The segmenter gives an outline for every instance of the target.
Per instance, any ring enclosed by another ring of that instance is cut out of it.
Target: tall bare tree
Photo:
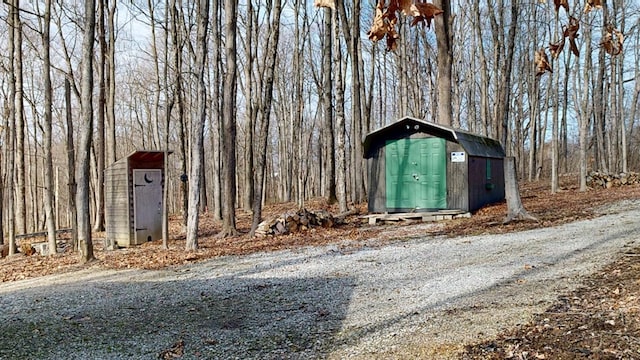
[[[324,124],[322,132],[322,142],[323,146],[322,157],[322,177],[324,194],[330,203],[335,203],[337,199],[336,195],[335,172],[335,146],[333,114],[333,96],[332,65],[332,34],[333,30],[332,25],[332,10],[329,8],[324,8],[323,14],[324,18],[323,23],[322,62],[322,84],[321,91],[322,97],[323,119]]]
[[[211,144],[212,162],[210,179],[213,186],[209,192],[212,196],[212,207],[211,212],[215,220],[222,220],[221,187],[221,178],[220,174],[221,168],[221,153],[220,149],[222,140],[221,137],[221,122],[220,120],[222,111],[221,78],[222,51],[221,20],[221,2],[214,2],[211,15],[212,21],[212,31],[213,47],[210,62],[213,68],[212,72],[211,87],[211,114],[210,118],[211,136]]]
[[[45,154],[44,175],[44,188],[45,186],[44,202],[46,221],[48,249],[48,254],[52,255],[57,252],[56,237],[56,220],[54,212],[54,183],[52,145],[52,119],[53,91],[51,79],[50,33],[51,23],[51,0],[45,0],[45,4],[44,13],[42,17],[43,21],[42,32],[43,59],[44,93],[44,150]]]
[[[258,11],[254,10],[253,1],[247,1],[246,30],[244,36],[244,98],[249,100],[245,102],[244,130],[243,163],[242,183],[240,196],[241,198],[241,207],[245,209],[251,209],[254,195],[254,131],[257,114],[257,108],[254,99],[261,95],[253,92],[258,87],[253,76],[257,53],[257,23]]]
[[[107,166],[116,161],[116,152],[117,148],[116,135],[116,118],[115,114],[116,104],[116,48],[116,27],[115,18],[117,1],[101,0],[104,1],[104,7],[108,10],[106,22],[107,26],[106,33],[107,38],[106,75],[107,94],[106,98],[105,147],[105,165]]]
[[[204,147],[203,143],[204,133],[204,128],[206,117],[206,105],[207,101],[205,81],[205,68],[207,56],[207,46],[209,18],[209,0],[199,0],[196,8],[197,23],[196,46],[196,63],[197,101],[196,106],[197,114],[191,123],[191,139],[190,146],[191,162],[190,181],[188,203],[188,214],[186,244],[186,250],[196,250],[198,246],[199,206],[201,189],[202,183]]]
[[[336,194],[340,212],[346,212],[347,210],[346,148],[345,143],[346,140],[344,95],[345,91],[344,86],[343,61],[340,37],[339,15],[337,10],[332,10],[333,34],[333,62],[334,64],[333,73],[335,73],[335,123],[336,165]]]
[[[107,108],[106,99],[107,86],[106,82],[107,60],[107,48],[105,16],[106,8],[105,0],[98,0],[97,9],[97,20],[96,29],[98,40],[99,52],[97,68],[98,82],[98,97],[96,113],[96,136],[93,145],[96,168],[96,182],[97,186],[94,190],[94,199],[96,208],[93,226],[93,231],[104,231],[104,201],[105,193],[103,184],[104,182],[105,157],[105,120]]]
[[[7,231],[9,251],[9,255],[13,255],[16,250],[16,230],[15,209],[14,205],[15,201],[15,165],[16,161],[15,157],[16,117],[18,114],[17,108],[18,102],[16,97],[21,96],[18,92],[16,72],[16,39],[17,33],[21,31],[19,25],[17,1],[15,0],[9,3],[8,19],[9,35],[9,49],[10,57],[8,66],[9,74],[9,115],[7,133],[7,142],[5,147],[7,150],[7,165],[6,170],[8,179],[7,183],[12,185],[8,188],[7,211],[7,216],[8,222]]]
[[[75,251],[78,247],[77,214],[76,197],[77,191],[75,153],[74,130],[71,97],[71,87],[69,79],[65,77],[64,84],[65,114],[66,126],[66,139],[68,187],[68,205],[70,212],[70,221],[69,221],[72,231],[72,249]]]
[[[452,40],[450,31],[451,11],[451,0],[435,0],[434,4],[444,11],[442,15],[435,18],[435,26],[437,46],[438,51],[437,56],[437,69],[438,73],[437,80],[437,88],[438,110],[437,122],[449,126],[452,124],[452,57]]]
[[[352,100],[351,123],[351,131],[353,142],[351,154],[353,186],[351,191],[354,203],[359,203],[363,201],[365,197],[365,191],[362,141],[364,124],[363,123],[363,100],[366,96],[364,82],[363,60],[362,55],[360,23],[361,15],[361,0],[353,0],[352,16],[348,17],[344,0],[336,4],[345,38],[347,43],[347,47],[350,58],[351,72],[351,96]]]
[[[222,153],[224,154],[222,175],[223,181],[223,227],[219,237],[237,236],[235,209],[236,187],[236,113],[235,109],[236,101],[237,66],[236,58],[237,40],[237,12],[238,4],[237,0],[224,0],[225,19],[224,23],[225,47],[225,60],[226,60],[223,91],[222,134],[223,140]]]
[[[259,101],[257,129],[257,139],[258,141],[254,175],[255,174],[253,187],[255,188],[252,204],[253,215],[252,220],[251,235],[253,236],[257,227],[261,220],[262,210],[263,192],[266,168],[267,144],[272,106],[274,81],[280,33],[280,19],[282,11],[282,7],[281,0],[273,0],[272,5],[274,9],[267,9],[267,13],[273,13],[271,22],[268,29],[265,49],[266,60],[264,66],[264,77]]]
[[[93,131],[93,66],[96,16],[95,0],[86,0],[84,10],[84,31],[82,47],[81,113],[81,135],[77,158],[78,164],[78,170],[76,175],[77,191],[77,222],[78,228],[77,232],[81,261],[86,262],[92,261],[94,257],[91,228],[90,209],[90,160]]]
[[[26,210],[25,164],[25,131],[24,98],[23,67],[24,62],[23,57],[23,39],[22,22],[20,16],[20,0],[13,0],[11,5],[13,14],[12,19],[13,23],[12,27],[14,40],[13,55],[14,64],[13,69],[15,80],[15,95],[14,99],[15,116],[14,120],[15,126],[15,169],[16,173],[15,184],[16,189],[15,198],[15,215],[16,231],[20,233],[26,233],[26,221],[27,217]]]

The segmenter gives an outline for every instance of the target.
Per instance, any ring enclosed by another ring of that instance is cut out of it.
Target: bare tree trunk
[[[475,131],[481,134],[488,135],[486,122],[490,118],[489,113],[489,99],[488,88],[490,83],[487,65],[487,61],[485,53],[484,38],[482,31],[482,23],[479,5],[479,2],[473,0],[473,8],[475,24],[475,32],[478,43],[477,50],[480,58],[479,63],[480,80],[478,85],[480,90],[480,120],[483,125],[480,131]]]
[[[203,171],[202,167],[204,151],[203,143],[204,133],[204,127],[206,116],[206,102],[205,71],[207,48],[207,38],[209,19],[209,0],[199,0],[196,11],[197,19],[196,50],[197,101],[196,107],[197,113],[197,117],[192,121],[190,146],[191,160],[191,166],[188,205],[188,215],[186,241],[186,250],[196,250],[198,246],[199,205]]]
[[[303,93],[302,69],[303,65],[303,57],[300,53],[303,47],[301,46],[300,13],[301,3],[304,3],[304,0],[295,0],[294,9],[294,41],[293,66],[294,85],[295,89],[293,97],[293,105],[294,109],[292,123],[292,143],[295,155],[293,160],[294,168],[293,170],[296,175],[296,190],[295,197],[298,208],[303,208],[304,204],[304,194],[301,159],[303,154],[302,149],[302,125],[303,121],[302,113],[304,104]]]
[[[519,3],[517,0],[513,0],[511,4],[511,16],[504,56],[503,60],[504,65],[500,72],[500,77],[498,91],[498,103],[496,106],[496,121],[498,122],[496,135],[505,148],[507,155],[511,155],[511,150],[510,145],[507,140],[509,119],[510,95],[512,91],[511,86],[511,75],[513,71],[513,60],[515,52],[515,46],[516,32],[518,24],[518,9]]]
[[[339,206],[339,211],[342,213],[347,211],[346,167],[345,130],[344,92],[343,75],[343,62],[341,53],[339,20],[337,11],[333,9],[332,13],[333,29],[334,27],[333,38],[334,44],[333,48],[335,80],[336,107],[336,151],[337,155],[336,162],[336,193]],[[354,140],[360,142],[357,138]]]
[[[78,237],[81,260],[85,263],[94,259],[90,219],[90,210],[89,206],[90,196],[90,158],[93,129],[93,63],[95,32],[95,0],[86,0],[84,14],[84,35],[82,47],[82,71],[81,94],[81,122],[82,126],[78,159],[79,170],[77,174],[77,203]]]
[[[614,90],[618,95],[617,97],[615,118],[619,121],[620,135],[620,140],[619,144],[620,150],[620,170],[624,173],[628,172],[627,136],[626,131],[627,128],[624,107],[625,90],[624,83],[625,64],[624,60],[625,56],[615,56],[615,63],[617,78],[613,80],[615,85]],[[621,5],[617,1],[613,1],[613,14],[620,14],[619,18],[620,20],[619,28],[625,29],[625,26],[627,11],[623,0]],[[616,24],[617,17],[614,17],[614,27]]]
[[[117,147],[115,129],[116,128],[115,109],[116,84],[115,79],[115,34],[116,30],[115,25],[116,0],[109,3],[109,0],[103,0],[108,11],[108,16],[107,20],[108,26],[107,38],[108,36],[107,51],[107,71],[106,84],[107,86],[105,140],[106,138],[105,151],[105,165],[110,165],[116,161],[116,153]]]
[[[257,51],[254,48],[254,23],[257,27],[257,16],[254,11],[252,1],[247,2],[247,20],[245,37],[245,63],[244,67],[245,87],[244,91],[246,100],[245,109],[245,138],[243,151],[244,169],[242,178],[243,184],[241,194],[241,207],[248,210],[252,208],[254,195],[261,197],[261,194],[254,194],[254,131],[257,113],[254,104],[254,95],[253,91],[256,87],[253,75],[253,70]]]
[[[188,156],[187,151],[188,147],[187,142],[187,134],[185,134],[185,123],[186,119],[185,102],[183,91],[182,62],[182,51],[184,38],[182,32],[183,25],[182,20],[183,16],[179,6],[172,1],[173,6],[171,7],[172,15],[174,44],[179,45],[174,47],[174,72],[176,73],[175,88],[175,99],[177,107],[177,114],[179,131],[180,151],[180,156],[182,160],[181,167],[181,179],[180,186],[182,221],[183,229],[186,232],[188,215],[188,189],[189,185],[187,173]]]
[[[280,30],[280,20],[282,8],[281,4],[281,0],[273,0],[273,17],[269,28],[266,49],[265,75],[260,103],[261,107],[259,111],[260,118],[258,122],[258,153],[255,172],[254,192],[252,208],[253,212],[251,232],[250,235],[253,236],[261,220],[263,193],[265,180],[266,164],[267,143],[273,96],[274,76],[276,65],[278,50]],[[269,14],[271,9],[267,9]]]
[[[552,104],[553,108],[552,115],[551,155],[551,194],[557,193],[558,189],[558,161],[559,157],[558,152],[559,147],[558,145],[559,113],[559,80],[560,72],[558,68],[559,61],[555,60],[554,68],[557,70],[552,73],[550,92],[552,99]],[[559,34],[559,22],[556,15],[555,26],[555,33],[554,38],[558,38]]]
[[[437,86],[438,112],[437,122],[444,125],[451,126],[452,122],[452,50],[450,29],[451,13],[451,5],[450,0],[435,0],[434,4],[444,11],[441,16],[436,16],[434,20],[435,24],[436,39],[438,52],[437,53]]]
[[[106,103],[106,68],[107,48],[105,30],[105,4],[104,0],[98,0],[97,23],[96,28],[99,46],[98,83],[98,96],[96,130],[96,137],[93,145],[96,164],[96,171],[97,181],[96,188],[94,193],[96,206],[95,218],[93,231],[104,231],[104,188],[103,184],[104,180],[105,156],[105,125]]]
[[[45,10],[43,16],[44,23],[42,29],[42,40],[44,60],[44,149],[45,153],[44,176],[44,184],[45,190],[44,203],[46,219],[48,250],[48,255],[52,255],[57,252],[56,237],[56,221],[53,206],[54,200],[53,185],[53,169],[52,146],[52,105],[53,91],[51,81],[50,35],[51,13],[51,0],[45,0]]]
[[[235,110],[236,102],[237,63],[236,62],[237,12],[238,4],[237,0],[225,0],[224,4],[225,16],[225,48],[226,68],[224,81],[223,110],[222,120],[223,124],[223,147],[222,152],[224,157],[222,174],[223,180],[223,227],[219,236],[224,237],[237,235],[235,211],[236,189],[236,114]]]
[[[153,110],[152,110],[155,121],[151,121],[153,144],[156,148],[160,148],[160,112],[162,105],[160,104],[160,100],[162,92],[164,75],[160,69],[160,59],[158,49],[158,39],[156,31],[156,25],[157,21],[154,8],[155,6],[151,0],[147,0],[147,5],[151,35],[151,53],[153,61],[154,77],[155,82],[153,92]]]
[[[331,69],[332,55],[332,33],[331,8],[324,8],[324,14],[322,54],[322,102],[324,119],[324,124],[322,136],[323,144],[323,163],[324,194],[329,203],[335,203],[337,199],[336,195],[335,174],[335,166],[334,137],[332,93],[332,73]]]
[[[169,86],[169,59],[170,55],[169,48],[169,37],[171,33],[170,29],[174,26],[172,22],[172,18],[173,10],[175,5],[174,0],[169,3],[169,9],[165,13],[164,23],[166,27],[164,33],[164,54],[163,58],[164,62],[163,77],[162,81],[166,100],[166,107],[164,120],[163,169],[163,180],[162,184],[163,188],[162,211],[162,248],[165,250],[169,249],[168,243],[169,237],[169,178],[170,180],[169,172],[170,170],[168,158],[170,153],[169,152],[170,123],[173,109],[175,105],[175,93],[172,92],[175,87]],[[177,76],[178,71],[174,68],[173,76]],[[153,5],[149,3],[150,8]],[[174,48],[177,48],[177,43]],[[151,15],[153,21],[153,15]]]
[[[21,233],[26,233],[26,221],[27,217],[26,210],[25,164],[25,142],[24,103],[23,76],[22,25],[19,12],[20,5],[19,0],[14,0],[13,4],[15,11],[13,11],[13,25],[14,39],[13,56],[14,60],[15,92],[14,103],[15,101],[15,148],[14,150],[16,175],[15,184],[17,191],[15,199],[15,216],[16,232]]]
[[[606,61],[604,47],[600,46],[598,57],[598,62],[597,77],[595,77],[595,85],[593,97],[594,107],[594,130],[596,137],[596,160],[601,171],[608,172],[611,164],[607,164],[605,137],[606,118],[605,115],[607,110],[605,100],[606,99],[605,78]],[[602,10],[603,20],[604,24],[607,24],[607,16],[606,5]],[[602,34],[605,35],[606,27],[602,25]]]
[[[6,151],[7,155],[7,183],[11,185],[8,190],[7,211],[8,226],[7,231],[9,249],[7,254],[12,255],[16,253],[16,241],[15,237],[16,233],[15,206],[15,140],[16,133],[17,99],[19,95],[17,90],[16,65],[16,37],[19,30],[17,1],[13,0],[9,5],[8,25],[9,29],[9,50],[10,54],[9,69],[9,89],[10,97],[8,103],[10,113],[8,122]]]
[[[221,170],[221,140],[220,132],[221,124],[220,117],[222,108],[220,87],[221,79],[221,66],[222,62],[221,55],[222,46],[220,26],[221,22],[220,14],[221,2],[214,2],[212,12],[212,38],[214,42],[211,61],[213,64],[213,77],[211,95],[212,102],[211,106],[212,114],[210,121],[211,131],[212,135],[211,148],[213,156],[213,164],[212,168],[213,176],[212,182],[214,187],[211,192],[213,195],[213,211],[212,215],[215,220],[222,220]]]
[[[361,80],[364,76],[361,65],[362,59],[362,50],[360,46],[360,20],[361,0],[354,0],[353,10],[350,23],[348,19],[345,7],[344,1],[340,2],[338,6],[340,19],[341,19],[343,31],[347,40],[347,47],[350,55],[351,63],[351,71],[352,119],[351,123],[353,143],[352,154],[352,174],[354,186],[352,195],[354,203],[361,203],[365,197],[365,189],[362,140],[363,134],[363,115],[362,102],[365,95]]]
[[[539,97],[539,78],[535,77],[532,83],[530,93],[533,95],[529,107],[530,111],[529,132],[529,144],[528,179],[530,182],[534,180],[535,174],[537,153],[538,149],[537,144],[538,122],[537,123],[539,108],[538,101]]]
[[[67,128],[67,146],[68,188],[68,206],[70,210],[70,226],[72,229],[72,249],[75,251],[78,247],[77,215],[76,198],[76,194],[77,186],[75,178],[75,147],[74,140],[73,119],[71,106],[71,86],[69,80],[65,78],[65,83],[64,87],[65,91],[65,116]]]
[[[526,220],[539,221],[535,217],[529,214],[524,207],[520,197],[518,185],[515,161],[515,157],[505,157],[504,162],[505,191],[507,206],[507,215],[503,222],[505,224],[515,220]]]

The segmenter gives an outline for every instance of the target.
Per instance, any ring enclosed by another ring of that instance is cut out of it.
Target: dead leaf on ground
[[[173,344],[171,348],[161,351],[158,356],[159,359],[166,360],[176,359],[182,357],[184,354],[184,348],[185,344],[183,339],[179,339],[178,341]]]

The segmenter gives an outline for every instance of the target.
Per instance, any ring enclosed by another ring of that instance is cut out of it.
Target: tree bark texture
[[[202,182],[204,147],[204,128],[206,117],[206,101],[207,103],[205,80],[205,69],[207,49],[207,38],[209,19],[209,0],[199,0],[197,7],[196,64],[197,88],[197,103],[196,107],[197,113],[196,117],[192,120],[190,149],[191,155],[191,169],[189,178],[188,219],[187,223],[186,250],[197,250],[198,244],[199,205]]]
[[[257,137],[258,141],[254,175],[255,178],[253,186],[255,190],[253,196],[252,206],[253,214],[252,219],[251,236],[253,236],[257,227],[262,220],[262,213],[263,191],[265,179],[267,150],[267,144],[272,106],[274,81],[280,33],[280,20],[282,9],[281,0],[274,0],[272,20],[269,27],[267,41],[265,48],[265,53],[266,57],[264,79],[261,94],[258,123],[256,124],[258,132]]]
[[[223,131],[222,137],[223,141],[223,167],[222,171],[223,185],[223,199],[222,203],[223,219],[223,225],[222,230],[219,236],[224,237],[237,235],[235,210],[236,190],[236,113],[235,109],[236,103],[237,64],[236,54],[237,28],[237,12],[238,4],[237,0],[225,0],[224,5],[225,19],[224,24],[225,40],[226,38],[225,49],[226,66],[224,78],[223,109],[222,115]]]
[[[14,0],[12,5],[14,42],[13,50],[15,85],[15,93],[14,102],[15,116],[14,120],[15,126],[15,169],[16,173],[15,184],[16,189],[15,202],[15,220],[16,232],[22,234],[27,231],[26,222],[27,217],[26,210],[25,160],[25,141],[26,137],[25,132],[23,67],[23,49],[22,51],[23,39],[22,24],[19,11],[20,5],[20,0]]]
[[[56,220],[54,212],[54,183],[52,145],[52,120],[53,92],[51,80],[50,36],[51,10],[51,0],[46,0],[43,17],[44,27],[43,25],[42,41],[44,57],[44,111],[44,149],[45,153],[44,176],[44,185],[45,189],[44,200],[48,249],[48,255],[54,255],[57,251],[56,236]]]
[[[507,215],[503,222],[504,223],[508,223],[515,220],[526,220],[539,221],[534,216],[530,215],[524,207],[520,198],[515,161],[515,157],[506,157],[504,160],[505,191],[507,206]]]
[[[91,228],[90,209],[90,160],[93,131],[93,67],[95,32],[95,0],[86,0],[84,10],[84,36],[82,46],[82,56],[81,105],[81,134],[78,155],[78,171],[76,175],[77,191],[76,197],[77,215],[77,232],[81,261],[86,262],[92,261],[94,257]]]
[[[452,42],[450,30],[451,12],[451,4],[450,0],[435,0],[434,4],[444,11],[441,15],[435,18],[435,27],[437,47],[437,100],[438,98],[437,122],[444,125],[451,126],[452,122],[452,100],[451,96],[452,84]]]

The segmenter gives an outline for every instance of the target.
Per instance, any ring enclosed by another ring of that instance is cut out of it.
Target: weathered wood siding
[[[467,178],[468,180],[468,167],[469,157],[465,154],[465,162],[452,162],[451,155],[452,152],[464,152],[463,147],[459,144],[447,141],[447,201],[448,209],[459,209],[465,211],[469,211],[469,192]]]
[[[105,170],[105,217],[106,233],[110,240],[121,246],[129,246],[132,235],[132,219],[131,198],[130,173],[127,160],[124,159],[115,163]]]
[[[385,158],[384,147],[378,147],[375,153],[371,158],[367,159],[368,183],[369,194],[368,195],[368,212],[386,212],[386,181]]]

